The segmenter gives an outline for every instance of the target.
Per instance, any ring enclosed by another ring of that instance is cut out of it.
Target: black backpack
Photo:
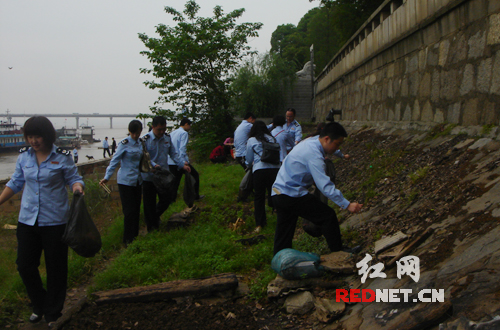
[[[280,158],[280,147],[279,143],[277,143],[275,138],[273,137],[274,142],[262,142],[262,146],[263,150],[262,154],[260,155],[261,161],[271,164],[278,165],[281,163]]]

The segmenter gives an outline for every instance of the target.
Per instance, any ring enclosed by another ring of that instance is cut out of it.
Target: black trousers
[[[124,232],[123,241],[126,246],[133,241],[137,237],[139,233],[140,209],[142,193],[142,189],[141,185],[133,186],[129,186],[121,184],[118,184],[121,201],[122,205],[122,209],[124,216]]]
[[[184,173],[184,171],[178,169],[177,165],[169,165],[170,172],[173,173],[176,178],[174,182],[174,190],[175,194],[174,201],[176,200],[177,196],[178,187],[179,187],[181,179]],[[191,174],[195,180],[195,191],[196,199],[200,198],[199,197],[199,174],[190,163],[189,166],[191,170]]]
[[[143,205],[146,225],[149,232],[159,229],[160,223],[160,218],[163,213],[167,210],[169,206],[173,201],[173,196],[166,194],[160,194],[157,190],[153,182],[147,181],[143,181]],[[158,203],[157,200],[157,195],[158,197]]]
[[[22,223],[18,223],[16,235],[17,235],[18,245],[17,258],[16,262],[19,273],[26,288],[29,297],[33,306],[33,312],[39,315],[44,314],[47,322],[55,321],[62,315],[61,312],[63,308],[66,295],[68,267],[68,246],[61,241],[66,225],[48,226],[39,227],[37,221],[33,227]],[[47,278],[47,289],[44,289],[38,268],[39,267],[42,250],[43,250],[45,259]]]
[[[273,207],[271,196],[271,192],[272,186],[276,178],[279,168],[270,168],[266,169],[260,169],[253,172],[254,192],[254,213],[256,225],[257,226],[265,227],[267,223],[265,207],[266,193],[267,190],[268,204],[271,207]]]
[[[285,248],[292,248],[292,243],[297,221],[299,216],[321,227],[321,231],[327,242],[329,248],[333,252],[341,250],[342,246],[341,234],[339,224],[334,210],[327,205],[323,203],[316,197],[310,194],[296,198],[282,194],[273,196],[273,202],[277,212],[277,223],[274,241],[274,254]]]
[[[104,159],[107,151],[109,157],[111,157],[111,156],[109,148],[103,148],[103,157]]]

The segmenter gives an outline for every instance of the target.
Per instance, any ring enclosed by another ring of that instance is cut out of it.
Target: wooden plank
[[[395,245],[408,238],[408,235],[407,235],[400,231],[391,236],[387,237],[386,237],[375,242],[374,252],[377,254]]]
[[[229,273],[215,275],[211,277],[198,279],[182,280],[162,283],[154,285],[120,289],[108,291],[93,292],[94,302],[98,304],[132,302],[144,302],[159,301],[176,297],[206,295],[229,290],[235,290],[238,286],[238,280],[235,274]]]
[[[429,227],[418,237],[414,240],[400,253],[386,264],[386,268],[390,268],[391,267],[401,258],[407,255],[417,247],[423,242],[432,234],[433,230],[433,229]]]

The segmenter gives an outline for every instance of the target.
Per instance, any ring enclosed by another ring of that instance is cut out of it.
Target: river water
[[[112,130],[109,127],[109,123],[103,122],[96,124],[100,124],[100,128],[96,125],[94,128],[94,138],[103,140],[107,135],[110,146],[111,146],[113,136],[118,144],[122,139],[126,137],[128,133],[128,123],[130,119],[122,123],[118,122],[114,118]],[[0,180],[8,178],[13,174],[18,156],[18,152],[12,152],[10,153],[0,153]],[[97,142],[86,145],[82,145],[78,151],[79,157],[79,163],[83,163],[88,162],[86,155],[92,156],[96,159],[103,159],[103,150],[97,148],[102,147],[102,142]],[[62,125],[57,123],[57,119],[51,120],[53,122],[55,129],[64,126],[64,120]],[[74,127],[74,123],[71,120],[72,125],[66,126],[69,128]],[[141,135],[146,133],[148,131],[144,129]],[[93,123],[89,122],[90,125],[94,125]]]

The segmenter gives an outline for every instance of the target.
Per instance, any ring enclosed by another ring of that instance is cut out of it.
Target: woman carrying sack
[[[265,227],[267,223],[265,208],[266,189],[268,193],[268,202],[270,207],[272,207],[271,198],[271,189],[277,174],[280,167],[278,153],[278,163],[276,164],[261,161],[264,150],[263,143],[275,143],[276,141],[271,135],[264,122],[260,121],[255,121],[250,131],[249,138],[247,142],[246,155],[246,166],[252,166],[254,190],[254,203],[256,228],[254,233],[259,233],[263,227]]]
[[[38,323],[44,315],[47,323],[55,322],[61,315],[66,295],[68,266],[68,246],[61,241],[69,215],[68,195],[66,185],[70,186],[74,193],[83,193],[84,184],[71,156],[71,151],[62,149],[54,145],[56,138],[56,133],[52,123],[44,116],[35,116],[28,119],[24,125],[24,137],[31,147],[23,147],[17,160],[15,171],[0,196],[0,205],[24,188],[16,235],[18,240],[17,259],[17,267],[33,306],[33,313],[28,320],[32,323]],[[38,268],[43,250],[47,276],[47,288],[44,289]]]
[[[117,176],[117,180],[124,216],[124,232],[123,241],[126,246],[134,240],[138,236],[139,231],[140,208],[142,193],[142,177],[140,171],[141,158],[143,154],[143,147],[139,138],[142,131],[142,123],[138,120],[132,120],[128,125],[129,136],[121,141],[118,145],[117,149],[106,170],[105,177],[100,182],[101,186],[109,181],[119,163],[121,163]]]

